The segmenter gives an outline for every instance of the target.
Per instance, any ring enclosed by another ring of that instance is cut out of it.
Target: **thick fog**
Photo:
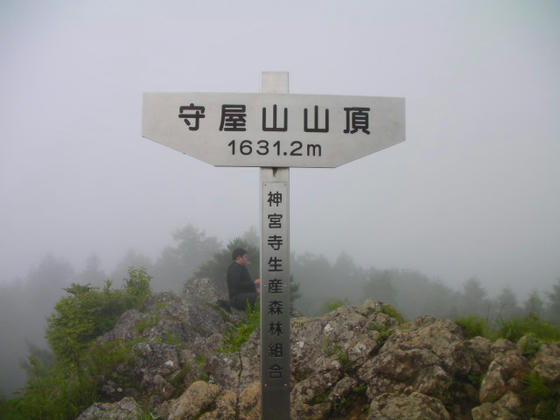
[[[442,1],[352,2],[330,1],[161,1],[77,2],[4,0],[0,5],[0,247],[1,285],[33,278],[47,254],[68,264],[81,273],[96,255],[100,272],[110,275],[129,250],[156,260],[177,230],[189,224],[224,243],[259,225],[259,171],[254,168],[216,168],[141,137],[142,92],[153,91],[182,92],[259,92],[261,71],[289,71],[291,93],[406,97],[406,142],[335,169],[291,169],[291,252],[323,256],[332,263],[344,253],[362,268],[414,270],[457,290],[469,279],[476,277],[491,295],[509,286],[520,298],[535,290],[549,290],[560,276],[560,4],[556,1]],[[60,289],[63,278],[51,285]]]

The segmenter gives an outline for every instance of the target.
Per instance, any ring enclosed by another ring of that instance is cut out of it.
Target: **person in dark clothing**
[[[247,264],[248,260],[247,253],[244,249],[238,248],[233,251],[232,256],[233,261],[228,268],[227,273],[227,282],[230,304],[234,307],[241,310],[245,310],[247,302],[254,306],[259,296],[259,291],[258,286],[260,283],[260,279],[258,279],[253,282],[247,268]]]

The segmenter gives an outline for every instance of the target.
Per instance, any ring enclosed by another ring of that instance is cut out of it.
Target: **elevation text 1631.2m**
[[[263,156],[269,155],[282,156],[295,156],[320,157],[322,153],[322,146],[319,144],[309,144],[298,141],[293,141],[288,144],[283,142],[277,141],[273,143],[263,139],[254,142],[251,140],[232,140],[226,145],[231,148],[231,155],[241,154],[246,156],[256,154]]]

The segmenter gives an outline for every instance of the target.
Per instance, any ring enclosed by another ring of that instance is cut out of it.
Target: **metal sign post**
[[[261,198],[261,331],[261,418],[268,420],[283,420],[290,419],[290,316],[291,312],[290,289],[290,271],[289,267],[290,251],[289,223],[290,215],[289,192],[290,188],[289,175],[290,168],[260,168]],[[262,80],[262,93],[289,93],[288,73],[264,73]]]
[[[391,146],[405,140],[405,98],[313,95],[289,95],[288,72],[262,72],[262,94],[230,93],[143,93],[142,136],[216,166],[260,167],[261,198],[261,417],[265,420],[285,420],[290,418],[290,303],[289,167],[335,167]]]

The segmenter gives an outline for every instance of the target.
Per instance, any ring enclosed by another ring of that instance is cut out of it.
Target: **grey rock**
[[[552,384],[560,385],[560,343],[548,344],[550,343],[543,343],[540,347],[535,358],[534,367],[535,372],[545,381]]]
[[[505,353],[512,350],[516,350],[516,345],[509,340],[502,338],[498,338],[491,346],[491,350],[493,355],[496,356],[500,354]]]
[[[137,335],[135,331],[135,327],[143,318],[143,314],[135,309],[131,309],[123,313],[111,331],[108,332],[99,338],[98,341],[105,343],[117,340],[125,342],[132,341]]]
[[[214,404],[216,399],[222,390],[218,385],[208,384],[207,382],[197,381],[192,384],[179,398],[172,402],[169,409],[168,420],[185,420],[192,419],[199,415],[204,411],[209,411]]]
[[[436,397],[446,393],[455,376],[467,376],[475,365],[475,356],[471,348],[465,344],[461,328],[454,322],[447,320],[438,320],[432,317],[427,316],[418,319],[407,329],[397,329],[387,340],[376,356],[371,358],[358,368],[358,378],[369,385],[368,390],[368,396],[372,399],[381,394],[397,392],[411,393],[415,391]]]
[[[527,373],[529,366],[527,360],[520,355],[515,347],[513,350],[509,350],[503,353],[499,353],[489,366],[487,373],[481,385],[479,396],[481,402],[492,402],[497,400],[509,391],[517,392],[521,391],[523,378]]]
[[[521,415],[522,404],[519,396],[509,390],[500,399],[495,402],[486,402],[477,407],[473,408],[472,413],[473,420],[494,420],[498,419],[503,420],[519,420],[523,418],[522,413]]]
[[[392,394],[386,393],[378,396],[372,401],[369,412],[368,420],[399,420],[403,419],[410,420],[450,420],[450,416],[443,404],[439,400],[414,391],[411,395]]]
[[[125,397],[116,403],[94,403],[79,415],[76,420],[135,420],[142,415],[142,409],[134,399],[130,397]]]
[[[475,355],[472,359],[472,364],[470,374],[478,376],[482,376],[487,371],[488,367],[493,359],[492,350],[492,344],[490,340],[479,336],[468,340],[465,343],[466,348],[469,353]]]

